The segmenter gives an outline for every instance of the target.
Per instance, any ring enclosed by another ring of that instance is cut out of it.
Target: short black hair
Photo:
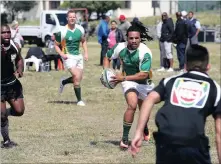
[[[207,66],[209,62],[209,54],[207,48],[204,47],[200,45],[192,45],[187,49],[186,56],[186,67],[187,71],[195,71],[206,72],[207,70]]]
[[[127,37],[128,35],[128,33],[132,31],[135,31],[140,33],[141,41],[142,42],[149,40],[147,41],[150,41],[154,39],[150,36],[148,34],[149,31],[147,27],[143,25],[143,23],[139,21],[135,21],[137,22],[131,22],[132,25],[128,28],[126,35]]]
[[[111,23],[113,23],[113,22],[117,24],[118,23],[114,20],[112,20]]]
[[[193,16],[194,14],[194,12],[193,11],[189,11],[189,14],[190,12]]]

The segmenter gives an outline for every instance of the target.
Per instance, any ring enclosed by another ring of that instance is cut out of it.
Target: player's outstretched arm
[[[160,96],[157,92],[153,91],[146,97],[146,98],[143,103],[141,107],[141,108],[140,112],[137,126],[134,139],[132,140],[130,149],[129,150],[131,153],[133,157],[139,152],[142,142],[142,140],[144,128],[147,122],[149,117],[150,117],[151,110],[156,103],[160,102]]]
[[[216,142],[217,152],[218,156],[219,164],[221,164],[221,114],[218,114],[215,119],[215,123],[216,137]]]
[[[22,77],[23,76],[24,64],[23,59],[20,53],[19,52],[15,60],[16,69],[17,69],[15,73],[16,77]]]

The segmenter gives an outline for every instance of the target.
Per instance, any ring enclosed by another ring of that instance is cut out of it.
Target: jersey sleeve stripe
[[[216,99],[214,105],[215,108],[217,106],[219,101],[221,97],[221,90],[219,85],[215,80],[214,83],[216,85],[217,93]]]

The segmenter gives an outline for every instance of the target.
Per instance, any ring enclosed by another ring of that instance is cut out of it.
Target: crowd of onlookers
[[[176,19],[175,26],[173,19],[169,17],[167,13],[165,12],[162,13],[161,18],[157,23],[156,32],[157,30],[157,37],[159,41],[160,55],[160,68],[156,71],[163,71],[168,70],[166,71],[170,72],[174,71],[174,64],[173,47],[175,47],[177,52],[177,57],[179,64],[179,70],[182,71],[184,70],[185,56],[185,51],[189,46],[194,44],[198,44],[198,36],[201,27],[200,23],[197,19],[193,17],[195,15],[191,10],[188,14],[185,10],[181,12],[177,12],[176,15],[177,21]],[[130,27],[132,22],[136,22],[140,20],[136,16],[130,23],[124,15],[120,15],[118,19],[119,21],[114,20],[110,21],[110,15],[106,14],[102,18],[98,27],[97,36],[98,34],[98,41],[101,46],[100,65],[103,65],[103,58],[109,49],[110,49],[117,43],[126,41],[126,30]],[[19,32],[19,25],[17,21],[13,21],[11,26],[12,38],[16,44],[20,49],[24,43],[23,39]],[[115,59],[113,62],[113,69],[117,69],[120,70],[121,63],[119,59]],[[50,49],[54,49],[53,46],[54,40],[53,35],[51,40],[46,46]],[[57,66],[57,61],[55,65]],[[55,54],[55,52],[52,53]]]
[[[182,71],[184,70],[185,56],[185,52],[188,48],[189,46],[194,44],[198,44],[198,35],[200,31],[201,25],[200,27],[200,22],[195,18],[193,16],[194,14],[191,10],[188,14],[185,10],[181,12],[177,12],[176,15],[177,21],[176,19],[175,28],[172,18],[171,19],[165,11],[162,15],[162,21],[158,22],[157,27],[157,35],[159,40],[160,54],[160,66],[161,68],[157,70],[160,71],[164,71],[167,69],[168,73],[174,70],[173,61],[173,49],[172,51],[173,45],[176,49],[177,53],[177,57],[179,64],[179,70]]]
[[[104,15],[99,25],[98,32],[98,41],[101,45],[100,66],[101,65],[103,65],[103,58],[109,49],[111,49],[115,44],[120,42],[124,42],[127,40],[126,37],[126,33],[127,29],[131,26],[131,22],[130,22],[126,19],[125,15],[120,15],[119,18],[119,25],[116,20],[113,20],[110,22],[110,16],[108,15]],[[121,63],[119,59],[115,59],[114,61],[113,59],[113,69],[118,69],[119,71]],[[139,21],[137,17],[136,16],[133,20],[133,22],[138,21]],[[109,27],[109,21],[110,23],[110,28]]]
[[[185,56],[185,51],[189,46],[194,44],[198,44],[198,36],[201,27],[200,23],[197,19],[193,17],[195,15],[191,10],[188,14],[185,10],[181,12],[177,12],[176,15],[177,21],[176,19],[175,26],[173,19],[169,17],[167,13],[165,12],[162,13],[161,18],[157,23],[156,32],[157,30],[157,37],[159,41],[160,55],[160,68],[156,71],[163,71],[168,70],[166,71],[170,72],[174,71],[174,64],[173,47],[175,47],[177,52],[177,57],[179,64],[179,70],[182,71],[184,70]],[[97,35],[98,33],[98,41],[101,45],[100,65],[102,65],[103,59],[107,51],[111,48],[117,43],[126,41],[126,30],[130,27],[132,22],[129,22],[124,15],[120,15],[119,20],[119,24],[114,19],[110,22],[110,15],[104,15],[102,20],[101,20],[99,25]],[[113,63],[113,69],[120,69],[120,62],[117,58]],[[139,21],[139,19],[135,17],[132,21]]]

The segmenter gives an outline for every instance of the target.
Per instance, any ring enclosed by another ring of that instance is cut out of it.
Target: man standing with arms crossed
[[[65,27],[61,27],[60,31],[54,34],[55,36],[55,48],[58,53],[62,58],[65,68],[70,72],[72,76],[66,79],[61,78],[59,92],[62,93],[63,91],[64,86],[69,83],[73,83],[74,85],[74,91],[77,98],[77,105],[81,106],[85,106],[85,103],[82,101],[81,96],[81,88],[80,83],[82,79],[83,71],[83,57],[80,53],[79,49],[80,47],[80,43],[82,43],[82,46],[84,50],[84,60],[87,61],[88,59],[88,53],[86,40],[84,35],[84,31],[83,27],[77,24],[76,23],[76,14],[73,10],[69,10],[67,13],[67,19],[68,23]]]

